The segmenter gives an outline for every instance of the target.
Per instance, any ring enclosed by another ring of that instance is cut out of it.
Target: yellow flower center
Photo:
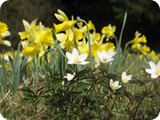
[[[79,61],[79,60],[76,56],[74,59],[74,63],[78,63]]]
[[[112,84],[112,89],[116,89],[117,85],[115,82]]]
[[[156,69],[156,74],[159,75],[160,75],[160,69]]]
[[[101,58],[102,61],[107,61],[108,60],[107,57],[103,56]]]
[[[126,77],[124,77],[123,80],[124,83],[128,82],[128,78]]]

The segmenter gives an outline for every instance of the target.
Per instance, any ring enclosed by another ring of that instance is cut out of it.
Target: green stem
[[[89,53],[90,65],[91,70],[93,70],[93,64],[92,51],[91,44],[90,35],[89,28],[86,21],[82,19],[78,18],[79,23],[80,22],[83,22],[86,26],[87,29],[88,41]]]

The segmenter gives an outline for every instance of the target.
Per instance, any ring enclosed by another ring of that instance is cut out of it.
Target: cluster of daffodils
[[[99,66],[99,61],[98,57],[101,59],[99,60],[105,61],[105,62],[111,59],[114,55],[115,47],[113,43],[112,42],[108,42],[108,40],[115,37],[115,33],[116,27],[109,24],[108,26],[104,26],[102,29],[102,34],[96,32],[96,30],[94,24],[89,19],[88,23],[85,22],[79,18],[78,18],[75,20],[70,20],[64,12],[60,10],[57,11],[59,12],[55,14],[55,17],[62,23],[56,24],[54,22],[53,26],[56,34],[56,36],[62,49],[64,49],[67,51],[66,56],[67,56],[69,60],[68,63],[71,64],[75,63],[85,65],[83,64],[87,64],[89,62],[84,62],[85,58],[86,60],[89,53],[89,43],[91,48],[91,54],[93,58],[94,56],[95,66]],[[102,54],[106,54],[105,52],[109,52],[108,54],[111,55],[106,57],[106,56],[102,58],[102,55],[98,55],[98,53],[101,54],[100,52],[102,52]],[[70,54],[72,51],[72,55]],[[81,54],[80,56],[78,55]]]
[[[71,64],[75,63],[84,65],[85,64],[89,62],[81,62],[85,59],[88,59],[89,53],[91,51],[91,55],[94,59],[95,63],[95,67],[99,67],[99,61],[98,56],[100,60],[105,61],[105,62],[109,60],[114,56],[115,46],[112,42],[109,42],[110,39],[115,38],[115,34],[116,28],[115,26],[111,26],[111,24],[102,28],[101,34],[96,32],[96,30],[94,24],[89,19],[88,23],[87,23],[79,18],[79,16],[75,21],[74,19],[70,20],[64,12],[60,10],[58,10],[56,14],[55,12],[55,17],[61,22],[58,24],[53,23],[53,27],[55,36],[58,41],[59,46],[67,52],[66,55],[69,59],[68,63]],[[51,28],[44,27],[41,22],[37,25],[37,23],[36,25],[37,19],[36,19],[29,24],[27,21],[23,20],[23,23],[25,30],[21,32],[19,32],[20,37],[22,41],[21,42],[23,49],[23,55],[28,56],[28,61],[30,61],[35,55],[42,56],[48,48],[49,46],[53,48],[54,48],[54,42],[55,44],[52,34]],[[110,52],[108,53],[110,57],[109,58],[105,58],[100,55],[97,54],[99,53],[102,52],[102,54],[107,54],[104,52]],[[71,52],[75,55],[74,57],[70,54]],[[78,57],[79,54],[83,54],[81,55]],[[91,50],[88,49],[91,48]]]
[[[37,25],[36,22],[37,24],[37,19],[36,19],[32,21],[30,25],[27,21],[23,20],[23,23],[25,30],[21,32],[19,32],[20,37],[22,41],[21,42],[23,48],[23,52],[22,54],[26,56],[28,56],[28,61],[29,61],[36,55],[41,56],[45,53],[49,46],[53,46],[54,44],[54,40],[52,36],[52,32],[50,28],[44,26],[41,22]]]
[[[97,67],[102,63],[104,64],[107,63],[111,63],[114,59],[114,57],[116,53],[115,49],[115,45],[111,42],[110,41],[112,38],[116,39],[115,33],[116,31],[116,27],[109,24],[108,26],[104,26],[101,31],[101,33],[97,33],[94,25],[90,19],[88,23],[78,17],[76,18],[78,19],[73,19],[72,17],[71,21],[64,12],[58,9],[57,13],[54,14],[57,19],[58,19],[60,23],[58,24],[53,23],[53,32],[50,28],[43,26],[41,22],[37,25],[37,23],[36,25],[37,19],[31,22],[31,24],[24,20],[23,21],[24,26],[25,30],[21,32],[19,32],[20,37],[22,41],[21,42],[23,49],[23,55],[27,55],[29,57],[28,61],[30,61],[35,55],[40,56],[41,56],[45,53],[49,46],[53,48],[54,50],[55,44],[55,43],[59,45],[65,52],[65,55],[68,61],[66,62],[69,64],[85,65],[89,63],[90,63],[90,55],[94,60],[94,66]],[[146,37],[137,31],[136,30],[134,39],[128,42],[130,43],[127,44],[131,44],[131,50],[134,52],[139,53],[143,55],[149,55],[152,59],[153,61],[157,61],[158,57],[155,52],[150,50],[150,48],[146,45],[147,41]],[[159,66],[160,63],[156,64],[152,62],[149,62],[151,69],[146,69],[146,72],[150,74],[152,78],[157,78],[160,74]],[[121,76],[122,83],[127,83],[132,79],[132,75],[128,75],[124,71]],[[120,84],[119,86],[119,81],[113,81],[111,78],[110,83],[110,87],[114,90],[118,89],[122,86]],[[64,78],[68,80],[69,81],[73,79],[75,74],[67,74]],[[52,37],[54,31],[56,41],[58,41],[59,42],[54,42],[53,35]]]
[[[129,44],[131,44],[131,50],[136,53],[139,53],[140,54],[140,58],[142,58],[144,56],[149,56],[153,61],[157,61],[158,59],[158,57],[153,49],[152,52],[149,46],[147,46],[147,39],[145,35],[140,35],[142,34],[137,31],[135,33],[135,36],[133,40],[129,41],[128,45]]]
[[[5,23],[1,22],[0,23],[0,45],[4,45],[10,47],[11,45],[10,41],[6,40],[5,37],[10,36],[10,32],[8,31],[8,27]],[[0,54],[0,58],[3,58],[3,53],[1,56]],[[0,66],[1,68],[1,64]]]

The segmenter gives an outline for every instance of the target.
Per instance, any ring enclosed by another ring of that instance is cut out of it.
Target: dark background
[[[158,4],[150,0],[9,0],[3,4],[0,10],[0,21],[7,23],[7,24],[12,35],[8,38],[12,44],[12,48],[16,49],[18,43],[20,39],[17,33],[24,30],[22,23],[22,18],[30,22],[37,17],[39,22],[40,20],[45,26],[52,27],[53,22],[59,23],[54,16],[58,9],[62,9],[70,19],[72,15],[75,17],[79,16],[83,19],[87,21],[92,20],[97,30],[97,32],[101,32],[102,27],[109,24],[116,25],[116,34],[119,38],[119,35],[123,21],[124,13],[126,12],[128,13],[127,20],[123,36],[123,45],[128,41],[134,38],[134,34],[137,30],[142,33],[146,35],[148,41],[147,45],[158,52],[160,51],[160,10]],[[11,48],[7,48],[0,44],[0,50],[5,49],[7,50]]]

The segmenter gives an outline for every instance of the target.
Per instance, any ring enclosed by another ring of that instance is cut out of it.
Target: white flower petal
[[[66,51],[66,55],[69,60],[73,60],[74,58],[74,57],[71,53],[67,52]]]
[[[131,80],[132,76],[133,75],[128,75],[128,80]]]
[[[66,52],[66,55],[69,61],[68,60],[68,64],[79,64],[84,65],[90,63],[84,60],[87,58],[88,54],[86,53],[79,55],[79,53],[77,49],[73,48],[72,54],[68,52]]]
[[[157,64],[157,68],[160,68],[160,59]]]
[[[150,74],[154,73],[153,72],[153,70],[151,69],[145,69],[146,72]]]
[[[154,62],[150,61],[149,64],[152,70],[156,69],[156,64]]]
[[[89,63],[90,62],[86,61],[83,61],[78,64],[85,65]]]
[[[84,61],[87,57],[88,55],[89,54],[85,53],[80,55],[79,56],[80,61]]]
[[[8,31],[5,32],[1,34],[3,36],[1,37],[6,37],[11,35],[12,34]]]
[[[158,78],[159,75],[152,73],[151,76],[151,78],[155,78],[153,79]]]
[[[121,87],[121,85],[118,85],[116,89],[122,88]]]
[[[113,79],[110,79],[110,85],[111,87],[113,83]]]
[[[75,62],[71,61],[66,62],[69,64],[75,64]]]
[[[11,45],[10,41],[4,40],[2,41],[0,41],[0,43],[9,47],[11,46]]]
[[[72,55],[77,56],[79,56],[79,53],[77,49],[73,48]]]

